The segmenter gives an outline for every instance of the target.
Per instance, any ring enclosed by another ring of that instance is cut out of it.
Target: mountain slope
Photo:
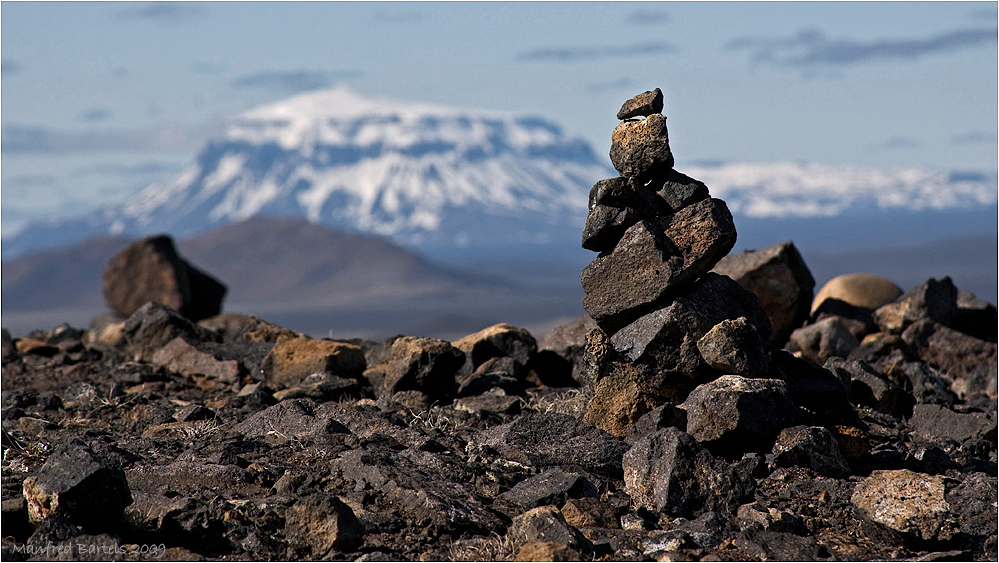
[[[378,237],[337,232],[302,220],[255,218],[177,242],[178,252],[194,265],[219,279],[229,287],[225,305],[268,306],[358,304],[388,299],[415,299],[471,289],[497,288],[494,282],[433,265],[421,257]],[[101,237],[61,249],[38,252],[2,264],[2,304],[4,312],[74,308],[103,309],[101,275],[111,257],[131,241],[123,237]]]

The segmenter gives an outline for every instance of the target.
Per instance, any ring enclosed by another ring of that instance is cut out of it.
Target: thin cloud
[[[87,176],[97,175],[104,176],[133,177],[138,176],[143,177],[153,175],[162,175],[176,172],[180,167],[173,163],[154,161],[149,161],[131,165],[102,163],[87,167],[81,168],[76,170],[76,174]]]
[[[657,10],[638,10],[629,15],[625,21],[630,25],[657,25],[669,23],[671,19],[669,15],[665,11]]]
[[[635,80],[629,77],[622,77],[608,81],[588,84],[585,89],[591,93],[599,93],[633,87],[635,84]]]
[[[895,136],[871,148],[883,150],[907,150],[919,148],[920,144],[917,140],[911,138]]]
[[[143,20],[159,24],[175,25],[197,20],[205,16],[207,12],[200,3],[188,2],[150,2],[137,7],[132,7],[122,10],[118,14],[122,19],[135,20]]]
[[[127,151],[144,151],[149,150],[170,153],[188,153],[201,147],[210,135],[216,132],[216,127],[191,128],[179,126],[169,126],[144,130],[94,129],[79,131],[62,131],[39,126],[7,125],[2,127],[2,137],[0,141],[0,150],[13,154],[58,154],[92,152]]]
[[[99,122],[108,120],[111,116],[111,112],[106,108],[96,107],[86,111],[80,116],[81,120],[88,122]]]
[[[983,130],[971,130],[952,137],[952,143],[959,145],[973,145],[996,144],[999,140],[998,135],[994,132],[990,133]]]
[[[250,74],[235,78],[229,83],[231,88],[238,90],[257,89],[286,93],[294,93],[328,87],[337,81],[361,76],[361,71],[356,70],[324,71],[297,70],[293,71],[268,71]]]
[[[0,75],[4,76],[8,76],[16,74],[21,71],[21,65],[15,61],[8,59],[3,59],[0,63]]]
[[[835,66],[845,66],[877,61],[915,60],[925,56],[996,44],[999,30],[982,28],[956,30],[926,38],[898,38],[870,40],[830,39],[822,31],[815,29],[803,30],[788,38],[743,37],[730,41],[725,48],[732,50],[748,50],[752,61],[778,66],[803,67],[826,65]]]
[[[999,16],[999,9],[994,7],[992,8],[981,9],[973,11],[970,15],[971,18],[977,20],[986,20],[995,21]]]
[[[45,187],[55,185],[57,180],[55,176],[47,175],[19,175],[4,179],[4,183],[9,187],[26,188]]]
[[[517,55],[516,60],[523,62],[548,62],[565,63],[586,62],[599,59],[636,57],[661,55],[673,52],[677,49],[671,44],[664,42],[651,42],[630,45],[616,46],[582,47],[547,47],[523,52]]]

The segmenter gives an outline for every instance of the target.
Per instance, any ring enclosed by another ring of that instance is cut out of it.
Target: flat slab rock
[[[556,413],[535,413],[523,415],[513,422],[491,428],[479,433],[477,441],[490,446],[514,461],[540,468],[560,466],[564,468],[576,467],[595,474],[619,477],[621,472],[621,457],[628,448],[627,443],[620,439],[570,416]]]

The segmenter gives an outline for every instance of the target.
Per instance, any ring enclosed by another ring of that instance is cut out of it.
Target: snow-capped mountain
[[[599,157],[585,140],[568,137],[556,124],[541,117],[369,99],[343,87],[306,93],[233,117],[223,134],[207,143],[190,165],[174,178],[148,186],[121,205],[102,209],[83,217],[35,223],[2,241],[5,260],[35,249],[67,245],[92,235],[140,235],[165,232],[181,238],[255,216],[296,216],[346,231],[382,235],[433,257],[537,255],[545,248],[589,256],[578,248],[589,188],[598,179],[616,176],[603,149]],[[810,163],[730,163],[686,166],[680,153],[677,169],[706,183],[714,197],[724,198],[738,221],[847,217],[853,214],[995,209],[997,198],[996,172],[957,173],[921,168],[884,169]],[[775,241],[798,235],[777,233]]]
[[[383,235],[405,245],[422,249],[539,243],[571,233],[574,241],[585,216],[588,189],[595,181],[612,173],[583,140],[567,137],[556,124],[539,117],[387,102],[365,98],[347,89],[339,88],[308,93],[246,112],[232,120],[222,136],[209,142],[186,169],[173,179],[147,187],[119,207],[102,210],[69,226],[61,224],[63,233],[141,234],[166,231],[179,237],[255,216],[294,216],[350,231]],[[27,241],[21,235],[4,246],[5,255],[18,252]]]

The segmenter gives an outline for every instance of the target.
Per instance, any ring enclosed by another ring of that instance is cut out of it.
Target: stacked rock
[[[729,277],[709,272],[733,247],[737,236],[732,216],[723,200],[711,197],[706,185],[675,170],[663,109],[663,95],[659,88],[628,100],[616,116],[623,121],[613,131],[610,161],[622,176],[597,182],[589,194],[589,209],[581,246],[601,254],[582,271],[581,280],[585,293],[583,304],[603,333],[589,335],[590,365],[583,379],[591,399],[586,419],[615,434],[622,435],[627,425],[658,404],[682,401],[687,391],[724,373],[758,378],[766,373],[769,361],[763,346],[771,335],[771,323],[756,297]],[[599,379],[612,374],[622,381],[600,385]],[[613,396],[626,389],[635,396],[628,399]]]

